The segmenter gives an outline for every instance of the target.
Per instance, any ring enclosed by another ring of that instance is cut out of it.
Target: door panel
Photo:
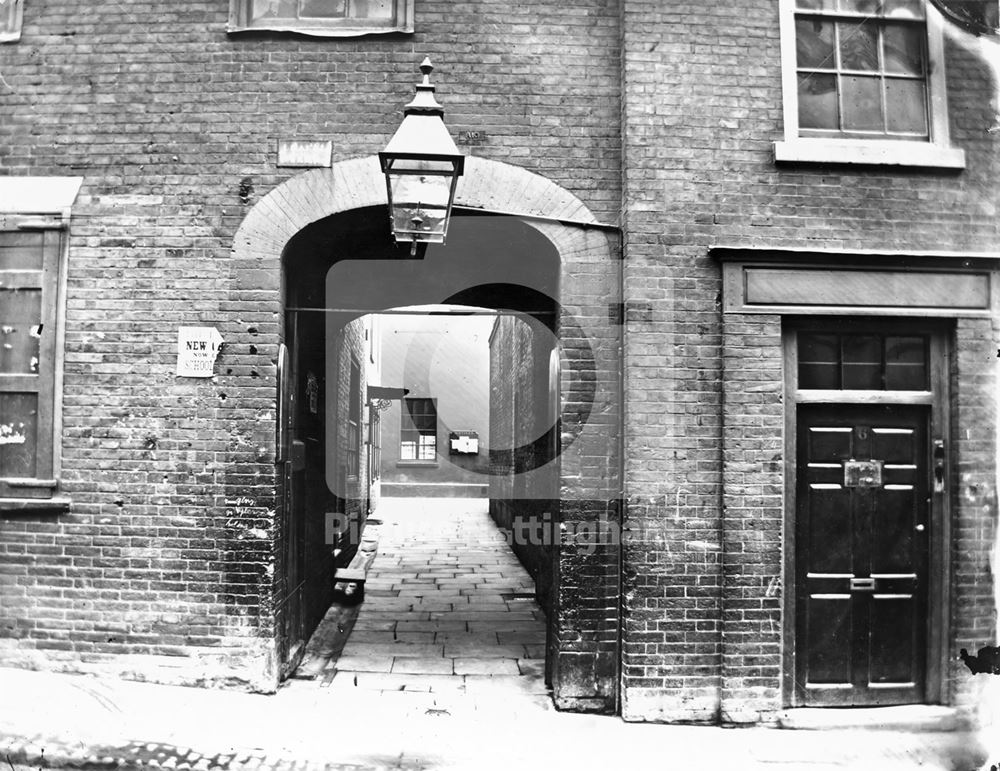
[[[903,406],[803,405],[798,408],[798,449],[796,533],[796,702],[807,706],[918,703],[924,699],[928,538],[930,534],[927,437],[929,412],[926,408]]]

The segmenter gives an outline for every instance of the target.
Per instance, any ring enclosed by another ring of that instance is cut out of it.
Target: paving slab
[[[497,636],[500,644],[510,644],[514,643],[531,644],[540,644],[544,645],[546,638],[544,631],[540,632],[536,631],[533,632],[522,631],[518,632],[499,632]]]
[[[449,658],[432,659],[428,658],[396,658],[391,671],[395,674],[451,675],[455,673],[453,667],[453,660]]]
[[[406,619],[396,622],[396,632],[418,632],[422,631],[443,632],[464,632],[468,631],[466,621],[459,619],[454,619],[445,618],[436,620],[415,620],[413,621]]]
[[[518,669],[520,674],[531,677],[540,677],[544,678],[545,670],[545,663],[544,659],[532,659],[522,658],[517,660]]]
[[[447,642],[443,644],[445,657],[454,658],[491,658],[532,660],[526,655],[525,647],[521,645],[502,646],[498,645],[485,645],[477,643]]]
[[[346,656],[342,655],[335,663],[335,668],[340,671],[375,672],[382,672],[387,673],[391,671],[393,665],[394,657],[390,655],[360,655]]]
[[[359,644],[350,644],[344,648],[344,655],[373,656],[416,657],[439,658],[443,656],[444,644],[407,643],[399,641],[389,643]]]
[[[454,659],[454,673],[464,675],[518,675],[522,674],[515,659],[486,657],[480,658],[468,658],[462,657]]]

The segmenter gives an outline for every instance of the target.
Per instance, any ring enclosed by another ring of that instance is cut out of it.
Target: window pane
[[[889,72],[922,76],[924,72],[924,63],[923,28],[905,24],[887,24],[884,29],[884,52],[885,70]]]
[[[843,337],[843,389],[882,389],[882,343],[881,338],[873,336],[857,336],[852,335]]]
[[[424,460],[434,460],[436,457],[436,437],[432,435],[428,436],[422,434],[419,439],[418,452],[419,459]]]
[[[834,23],[812,19],[796,19],[796,43],[798,67],[803,68],[826,68],[831,69],[835,68],[834,51]]]
[[[0,393],[0,477],[34,477],[36,473],[38,402],[37,394],[15,393]]]
[[[305,17],[336,18],[346,16],[346,0],[301,0],[301,5],[300,16]]]
[[[416,460],[416,442],[410,441],[402,441],[400,448],[400,460]]]
[[[43,235],[40,231],[32,233],[6,233],[0,234],[0,270],[35,270],[39,271],[43,269]]]
[[[884,16],[900,18],[909,18],[920,19],[924,18],[923,5],[921,0],[884,0],[883,7]]]
[[[839,40],[840,64],[842,69],[873,71],[879,71],[878,42],[878,28],[877,23],[869,21],[863,21],[859,23],[841,23],[837,24]]]
[[[252,20],[276,18],[296,18],[296,0],[253,0]]]
[[[922,337],[891,337],[886,337],[886,388],[890,390],[928,390],[927,351],[926,339]]]
[[[393,16],[393,4],[392,0],[352,0],[350,14],[352,18],[367,19],[391,19]]]
[[[428,398],[414,398],[403,401],[406,408],[403,412],[403,428],[412,427],[422,434],[428,433],[436,434],[437,423],[436,410],[432,400]]]
[[[41,289],[16,289],[14,290],[0,290],[0,375],[9,374],[38,374],[39,366],[39,333],[41,321]]]
[[[884,131],[882,111],[880,79],[845,75],[841,80],[843,105],[843,126],[844,130],[875,131]]]
[[[799,334],[798,345],[799,371],[799,387],[811,389],[836,389],[840,388],[839,349],[839,338],[835,335],[804,334]]]
[[[885,83],[886,93],[886,103],[888,130],[896,132],[903,132],[924,135],[928,133],[925,83],[921,80],[907,80],[887,79]]]
[[[878,15],[880,12],[881,0],[839,0],[839,8],[843,11],[853,13],[862,13],[868,15]]]
[[[0,32],[15,32],[15,4],[14,0],[0,0]]]
[[[835,75],[819,75],[811,73],[799,73],[798,86],[799,127],[810,129],[828,129],[835,130],[839,128],[839,114]]]

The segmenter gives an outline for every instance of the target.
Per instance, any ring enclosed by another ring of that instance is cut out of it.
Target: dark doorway
[[[389,240],[384,206],[335,214],[305,227],[287,245],[284,254],[285,334],[288,373],[280,400],[286,407],[281,421],[287,433],[281,492],[282,508],[276,605],[282,634],[283,672],[287,675],[297,666],[297,653],[322,619],[333,598],[334,572],[350,563],[378,494],[379,417],[366,396],[369,385],[394,386],[369,378],[370,345],[375,338],[369,319],[396,307],[443,304],[507,314],[522,314],[553,336],[559,328],[559,254],[541,233],[515,217],[455,216],[446,244],[419,250],[415,260]],[[543,391],[553,386],[545,366]],[[550,446],[550,458],[558,456],[558,446]],[[339,522],[335,530],[328,527],[332,516]]]

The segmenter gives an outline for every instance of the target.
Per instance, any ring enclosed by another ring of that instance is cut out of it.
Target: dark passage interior
[[[434,321],[445,336],[471,315],[486,316],[491,320],[483,380],[486,427],[476,430],[439,420],[437,448],[451,464],[476,466],[477,486],[490,500],[473,501],[499,525],[528,574],[542,609],[552,601],[554,547],[547,536],[558,523],[558,391],[559,257],[551,243],[523,221],[508,217],[455,215],[446,245],[421,248],[414,259],[390,240],[384,206],[336,214],[302,229],[284,249],[285,343],[282,353],[279,404],[282,485],[278,604],[284,674],[294,671],[309,639],[333,601],[334,571],[359,564],[358,549],[368,518],[380,506],[386,454],[394,454],[393,467],[430,461],[430,421],[436,418],[436,400],[426,393],[405,393],[405,384],[383,381],[387,358],[380,336],[386,321],[401,313]],[[510,595],[530,595],[530,588],[519,585]],[[377,585],[377,575],[371,591],[398,591]],[[385,485],[392,496],[408,492]],[[474,447],[482,462],[470,461]],[[478,447],[479,434],[490,439]]]

